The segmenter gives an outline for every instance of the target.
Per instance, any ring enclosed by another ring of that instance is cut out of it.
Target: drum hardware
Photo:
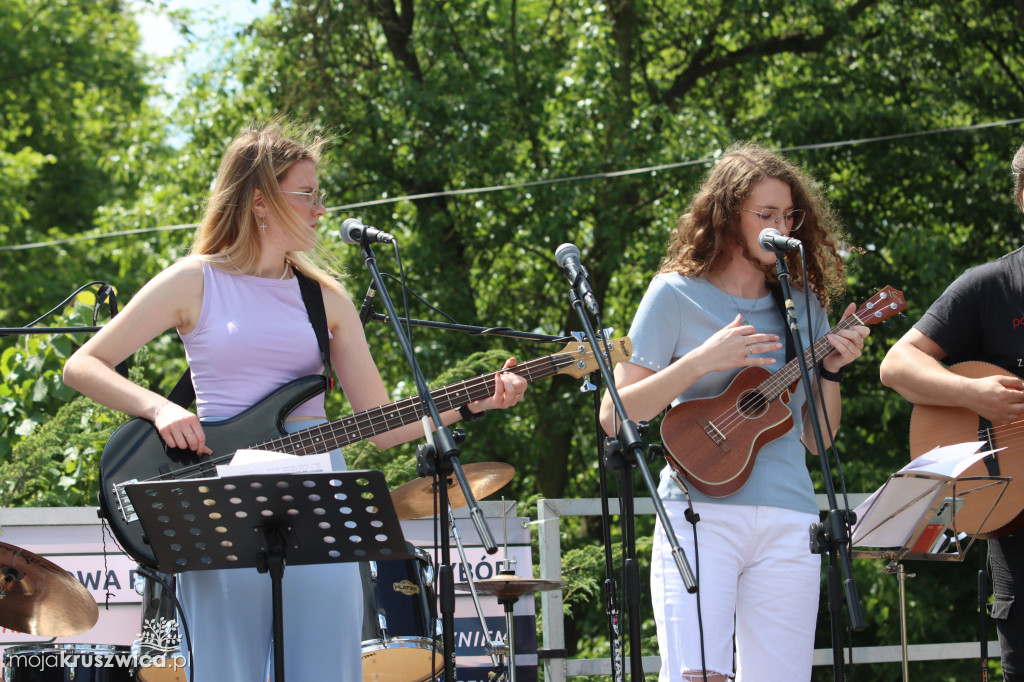
[[[131,650],[134,660],[134,674],[139,682],[186,682],[186,659],[182,654],[175,593],[176,579],[174,575],[152,571],[140,565],[136,577],[135,589],[142,597],[142,614],[139,638],[132,643]]]
[[[128,647],[110,645],[37,643],[8,647],[3,651],[3,682],[133,682],[130,663],[131,655]]]
[[[499,682],[505,679],[502,673],[504,657],[508,654],[504,642],[497,640],[492,640],[489,635],[487,624],[473,579],[473,570],[467,559],[455,519],[452,506],[449,505],[448,515],[449,519],[449,531],[454,539],[462,563],[466,568],[468,583],[456,583],[456,585],[468,585],[468,589],[471,594],[472,600],[479,619],[485,648],[491,658],[495,670],[496,676],[492,678],[492,682]],[[506,537],[506,566],[508,561],[507,544],[507,534]]]
[[[513,623],[513,606],[522,595],[564,588],[568,583],[561,581],[522,578],[510,572],[502,571],[499,577],[478,581],[477,585],[481,591],[494,595],[504,607],[506,619],[506,639],[508,654],[508,682],[515,682],[516,678],[515,665],[515,651]],[[464,591],[468,589],[469,583],[455,583],[455,589]]]
[[[406,483],[391,491],[391,496],[399,521],[433,515],[434,509],[435,491],[433,479],[421,478]],[[499,462],[463,464],[462,468],[473,496],[481,499],[495,492],[512,480],[515,470],[511,465]],[[363,646],[364,680],[392,680],[396,682],[415,682],[408,671],[393,677],[385,677],[383,671],[377,669],[378,659],[383,660],[383,652],[376,649],[379,640],[386,649],[389,641],[387,634],[387,615],[375,610],[369,617],[369,622],[376,622],[376,633],[381,640],[367,639],[367,617],[364,616],[364,639]],[[469,566],[454,517],[454,509],[467,505],[467,501],[455,477],[449,477],[447,484],[449,527],[464,566]],[[490,640],[478,596],[474,592],[472,596],[481,625],[485,647],[497,670],[503,669],[501,662],[507,651],[504,642]],[[442,622],[440,618],[434,618],[436,651],[440,652]],[[442,654],[438,653],[431,667],[434,677],[443,670]],[[376,562],[370,562],[365,570],[375,583],[378,569]],[[433,565],[428,563],[430,574],[427,584],[433,586]],[[492,682],[500,682],[505,679],[503,675],[491,677]],[[434,593],[431,587],[430,598],[433,607]],[[472,586],[472,570],[468,569],[469,579]],[[406,667],[406,671],[417,670]]]
[[[26,550],[0,542],[0,626],[23,633],[53,637],[71,636],[87,631],[95,625],[99,616],[98,605],[83,584],[68,572],[51,562]]]

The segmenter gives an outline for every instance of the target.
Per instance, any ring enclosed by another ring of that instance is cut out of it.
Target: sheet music
[[[936,501],[936,496],[944,494],[949,481],[957,477],[973,464],[995,451],[981,450],[985,442],[968,442],[947,446],[940,446],[912,460],[855,509],[857,524],[853,527],[852,546],[879,547],[902,547],[907,543],[921,519]]]
[[[287,453],[252,449],[241,449],[236,452],[229,465],[217,465],[218,476],[225,477],[258,474],[286,474],[319,473],[332,471],[329,453],[299,456]]]
[[[910,471],[929,472],[953,478],[957,477],[973,464],[988,455],[1003,449],[979,451],[985,444],[984,442],[966,442],[953,445],[938,447],[914,459],[899,471],[904,472]]]

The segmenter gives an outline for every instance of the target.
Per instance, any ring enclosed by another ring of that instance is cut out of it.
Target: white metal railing
[[[542,658],[546,682],[564,682],[568,677],[612,674],[609,657],[599,659],[570,659],[558,654],[565,651],[565,638],[562,591],[545,591],[539,594],[542,601]],[[597,498],[582,499],[542,499],[538,501],[538,519],[539,565],[541,579],[562,580],[562,573],[560,532],[560,519],[565,516],[597,516],[601,514],[601,500]],[[978,657],[979,642],[961,642],[936,644],[910,644],[907,649],[908,661],[950,660]],[[902,661],[902,645],[861,647],[853,648],[853,663],[890,663]],[[814,665],[832,665],[833,654],[831,648],[814,650]],[[654,506],[649,497],[635,499],[635,514],[655,514]],[[644,673],[657,673],[660,666],[660,656],[643,656]],[[988,648],[990,657],[997,660],[1000,652],[998,641],[989,641]],[[867,498],[868,494],[850,494],[849,503],[853,508]],[[828,507],[825,495],[817,495],[819,508],[825,511]],[[618,514],[618,501],[614,499],[609,502],[610,513]],[[849,649],[844,651],[844,660],[849,661]]]

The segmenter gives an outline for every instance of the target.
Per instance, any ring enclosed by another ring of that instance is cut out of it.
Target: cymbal
[[[434,490],[432,478],[420,478],[399,486],[390,493],[399,520],[403,520],[432,515],[434,511]],[[514,467],[505,463],[493,462],[463,464],[462,469],[474,497],[479,500],[495,492],[512,480],[515,472]],[[454,509],[468,504],[454,474],[448,476],[447,494],[450,506]]]
[[[26,550],[4,543],[0,544],[0,625],[19,632],[36,635],[59,637],[75,635],[91,629],[98,620],[98,605],[83,585],[75,577],[55,564]]]
[[[552,580],[525,578],[514,574],[510,574],[484,580],[478,580],[473,583],[478,591],[494,595],[499,598],[516,598],[528,594],[559,589],[567,586],[568,582]],[[454,585],[455,589],[463,591],[470,591],[470,582],[459,582]]]

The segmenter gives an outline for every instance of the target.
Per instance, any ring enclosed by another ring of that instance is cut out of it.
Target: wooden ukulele
[[[799,358],[794,358],[774,374],[761,367],[749,367],[739,372],[723,393],[716,396],[683,402],[669,410],[662,423],[661,432],[668,464],[700,492],[713,497],[723,497],[738,491],[748,480],[758,453],[764,445],[780,437],[792,428],[793,418],[788,405],[790,395],[800,378]],[[872,325],[883,321],[905,309],[906,305],[902,292],[886,286],[832,330],[832,334],[856,325]],[[808,364],[815,358],[823,358],[835,349],[827,339],[823,337],[803,353]]]
[[[1012,477],[1000,498],[1001,486],[988,486],[986,481],[960,480],[957,485],[957,493],[980,488],[977,493],[965,497],[966,502],[956,516],[956,525],[959,530],[971,533],[978,529],[977,535],[984,538],[999,537],[1024,526],[1024,438],[1024,420],[995,426],[967,408],[918,404],[913,407],[910,428],[910,454],[912,460],[938,447],[959,443],[979,441],[986,442],[991,449],[1004,448],[968,468],[959,478],[996,475]],[[962,377],[975,379],[998,375],[1013,377],[1017,376],[993,364],[977,361],[957,363],[948,368],[950,372]]]

